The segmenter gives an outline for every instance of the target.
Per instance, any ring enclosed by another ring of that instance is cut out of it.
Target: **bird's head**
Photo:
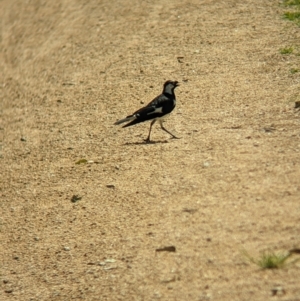
[[[172,94],[174,93],[174,89],[178,86],[179,86],[179,85],[178,81],[173,81],[169,80],[164,83],[163,93]]]

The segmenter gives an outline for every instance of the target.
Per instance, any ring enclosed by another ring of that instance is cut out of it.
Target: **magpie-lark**
[[[130,122],[122,127],[126,127],[134,125],[138,123],[143,122],[148,120],[152,120],[150,127],[149,133],[147,139],[145,139],[146,142],[150,142],[150,136],[152,127],[155,122],[158,121],[160,122],[161,129],[169,134],[174,138],[179,139],[170,132],[163,126],[164,118],[173,111],[176,105],[176,98],[174,93],[174,89],[179,85],[177,81],[171,81],[169,80],[164,83],[163,90],[162,94],[153,99],[149,104],[130,115],[125,118],[115,122],[115,126],[125,122]]]

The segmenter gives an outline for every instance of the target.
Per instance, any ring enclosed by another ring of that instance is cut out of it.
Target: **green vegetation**
[[[284,5],[289,6],[300,6],[300,0],[285,0],[284,3]]]
[[[284,11],[283,18],[285,19],[293,22],[299,26],[300,26],[300,0],[283,0],[283,4],[285,7],[289,7],[290,10],[285,12]],[[293,47],[285,47],[287,48],[280,49],[280,53],[283,54],[290,54],[294,52],[295,55],[299,56],[300,54],[298,51],[296,54]],[[299,69],[296,69],[294,68],[289,71],[293,74],[299,72]]]
[[[286,47],[288,48],[284,48],[280,49],[280,53],[283,54],[291,54],[293,51],[294,50],[293,47]]]
[[[284,14],[284,18],[289,20],[292,21],[300,21],[300,12],[287,12],[285,13]]]
[[[263,269],[275,269],[282,268],[286,263],[287,259],[291,256],[290,252],[283,253],[265,252],[262,253],[259,258],[255,258],[251,256],[245,251],[244,250],[244,255],[248,258],[250,262],[254,263]]]
[[[292,11],[285,12],[283,16],[287,20],[295,22],[299,27],[300,25],[300,0],[286,0],[282,3],[286,6],[290,6],[288,7],[292,8]]]
[[[299,69],[295,68],[291,68],[290,71],[291,74],[294,74],[300,71]]]

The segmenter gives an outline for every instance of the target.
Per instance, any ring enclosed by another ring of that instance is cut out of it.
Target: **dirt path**
[[[281,18],[284,8],[274,1],[164,1],[32,1],[3,0],[0,4],[1,33],[0,42],[0,100],[1,104],[0,133],[1,192],[0,245],[0,300],[295,300],[300,298],[299,263],[280,270],[262,270],[248,262],[242,254],[243,249],[256,256],[264,250],[285,251],[300,247],[299,126],[299,111],[295,110],[293,102],[299,93],[299,73],[291,74],[290,69],[299,67],[299,28]],[[113,126],[114,121],[137,109],[161,92],[162,85],[166,79],[178,80],[182,85],[176,90],[177,106],[165,126],[180,137],[173,141],[155,125],[151,136],[157,143],[145,144],[149,123],[125,129]],[[292,45],[296,48],[292,55],[282,55],[279,50]],[[154,252],[164,246],[175,246],[177,252]],[[90,160],[87,164],[74,164],[80,159]],[[82,199],[71,203],[74,194]],[[282,289],[273,296],[276,286]]]

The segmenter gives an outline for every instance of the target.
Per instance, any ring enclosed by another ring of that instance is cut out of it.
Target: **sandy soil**
[[[277,1],[250,0],[202,1],[75,0],[53,1],[1,0],[0,5],[1,32],[0,41],[1,170],[0,263],[0,300],[287,300],[300,300],[300,262],[278,270],[262,270],[246,260],[243,250],[256,257],[263,251],[283,252],[300,246],[300,168],[299,111],[294,109],[294,101],[298,98],[300,74],[289,71],[299,67],[300,28],[281,18],[285,8]],[[148,123],[124,129],[112,125],[116,120],[129,114],[158,95],[166,79],[178,80],[182,85],[176,90],[177,106],[166,123],[166,127],[182,139],[174,141],[156,125],[152,134],[153,144],[142,143],[150,128]],[[279,49],[294,46],[293,54],[283,56]],[[165,246],[174,246],[177,252],[155,252]],[[80,159],[89,160],[84,164],[75,164]]]

